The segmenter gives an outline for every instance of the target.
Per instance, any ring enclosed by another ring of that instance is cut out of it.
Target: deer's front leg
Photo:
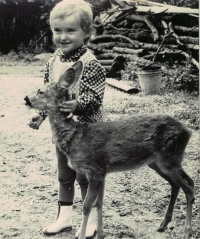
[[[104,179],[97,198],[96,205],[95,205],[97,208],[98,217],[97,234],[97,239],[101,239],[105,238],[103,236],[103,220],[102,216],[103,212],[103,203],[104,193],[105,183],[105,179]]]
[[[81,231],[79,237],[79,239],[85,239],[86,230],[87,226],[88,218],[91,210],[98,196],[99,192],[102,187],[103,181],[97,180],[89,180],[89,184],[87,192],[85,199],[83,203],[82,226]],[[102,238],[97,238],[100,239]]]

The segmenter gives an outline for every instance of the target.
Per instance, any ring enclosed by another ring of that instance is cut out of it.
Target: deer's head
[[[81,74],[82,70],[82,62],[78,61],[62,75],[57,83],[50,83],[45,85],[41,88],[31,95],[25,97],[24,99],[26,103],[25,104],[32,108],[37,110],[49,112],[54,111],[52,112],[58,111],[58,105],[66,95],[69,87],[75,82],[78,80]]]

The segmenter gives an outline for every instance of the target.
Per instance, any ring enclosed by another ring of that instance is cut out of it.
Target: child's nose
[[[66,33],[62,33],[61,36],[61,37],[62,40],[66,40],[67,38],[67,34]]]

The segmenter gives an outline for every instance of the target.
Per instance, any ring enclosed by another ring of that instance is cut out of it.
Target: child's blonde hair
[[[56,5],[50,13],[50,25],[52,29],[52,20],[57,19],[57,18],[64,19],[65,17],[77,12],[79,13],[80,20],[80,24],[82,28],[86,33],[91,34],[92,30],[93,18],[93,14],[92,9],[89,3],[84,1],[85,0],[63,0]]]

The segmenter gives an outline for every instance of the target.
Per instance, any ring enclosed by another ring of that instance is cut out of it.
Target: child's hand
[[[31,127],[30,128],[38,130],[44,119],[43,118],[40,114],[35,114],[37,115],[32,116],[32,118],[29,124],[27,124]]]
[[[63,101],[63,102],[59,104],[60,110],[62,112],[73,113],[76,109],[78,105],[78,101],[76,100],[72,100],[70,101]]]

